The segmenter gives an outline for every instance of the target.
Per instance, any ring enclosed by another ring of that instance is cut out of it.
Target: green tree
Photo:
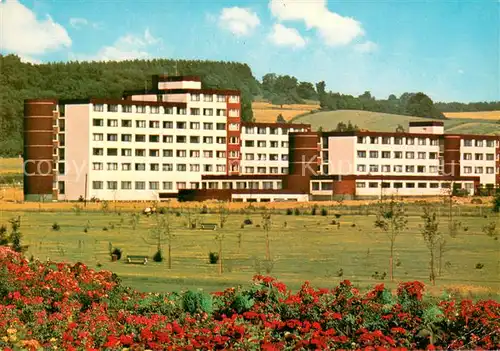
[[[286,123],[286,121],[282,114],[281,113],[277,116],[276,123]]]
[[[437,215],[435,211],[430,205],[423,206],[423,213],[422,218],[424,222],[423,226],[421,228],[421,232],[425,243],[429,251],[430,260],[429,261],[429,277],[432,284],[435,285],[436,278],[435,265],[435,261],[436,249],[441,239],[441,235],[439,231],[439,221]]]

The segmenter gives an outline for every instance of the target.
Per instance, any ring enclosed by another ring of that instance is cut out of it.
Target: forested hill
[[[0,156],[15,156],[22,152],[22,137],[23,107],[24,99],[55,97],[63,99],[67,98],[110,97],[120,98],[125,90],[151,89],[151,76],[155,74],[184,75],[197,75],[202,77],[203,88],[239,89],[242,93],[242,116],[244,120],[251,120],[253,116],[251,106],[252,96],[259,94],[259,83],[253,75],[249,66],[241,63],[227,62],[157,59],[151,60],[139,60],[115,62],[82,62],[52,63],[36,65],[24,63],[15,55],[0,55]]]

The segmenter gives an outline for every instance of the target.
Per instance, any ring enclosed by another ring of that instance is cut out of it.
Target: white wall
[[[162,90],[171,89],[201,89],[201,82],[193,81],[180,81],[178,82],[159,82],[158,85],[158,89]]]
[[[464,140],[461,140],[460,151],[460,170],[461,176],[480,176],[480,184],[495,184],[496,182],[496,152],[495,141],[492,147],[487,147],[486,140],[483,140],[483,147],[476,147],[473,140],[473,146],[471,147],[464,145]],[[464,153],[472,153],[472,160],[464,160]],[[483,160],[475,160],[475,154],[483,154]],[[472,167],[472,173],[464,173],[464,167]],[[493,174],[487,174],[486,172],[487,167],[493,167]],[[483,167],[483,173],[475,173],[476,167]],[[486,154],[493,154],[493,160],[488,161]]]

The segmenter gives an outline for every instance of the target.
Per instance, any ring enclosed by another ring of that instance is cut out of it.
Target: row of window
[[[482,154],[484,153],[475,153],[474,156],[474,160],[479,161],[481,161],[485,159],[489,161],[491,161],[495,160],[495,155],[492,153]],[[473,160],[472,153],[464,153],[463,156],[463,160]]]
[[[212,94],[203,94],[203,100],[205,102],[213,102],[214,100],[214,95]],[[202,94],[191,94],[190,98],[192,102],[193,101],[201,101],[201,96]],[[239,96],[235,95],[231,95],[230,97],[229,95],[229,102],[232,103],[238,103],[239,101]],[[218,94],[216,96],[216,101],[219,102],[226,102],[226,95],[222,95]]]
[[[253,134],[264,135],[268,134],[273,135],[278,135],[280,134],[285,135],[289,133],[289,131],[298,131],[302,132],[306,130],[307,129],[301,128],[296,129],[290,128],[266,127],[250,127],[246,126],[245,128],[244,126],[244,132],[249,135]]]
[[[288,148],[288,141],[281,141],[281,143],[278,141],[268,141],[260,140],[256,141],[252,140],[245,140],[244,142],[244,146],[247,147],[253,147],[264,148],[269,146],[271,148],[277,148],[281,146],[283,148]]]
[[[268,172],[266,167],[244,167],[244,173],[249,174],[280,174],[280,168],[278,167],[268,167],[269,171]],[[281,174],[288,174],[288,167],[281,167]]]
[[[429,173],[438,173],[438,166],[431,166],[427,167],[423,165],[405,165],[407,166],[399,165],[369,165],[368,167],[365,165],[357,165],[357,172],[367,172],[367,168],[369,172],[391,172],[392,168],[392,172],[401,173],[403,172],[410,173],[426,173],[427,168]]]
[[[403,153],[406,159],[415,159],[415,156],[417,156],[417,159],[438,159],[438,152],[417,152],[409,151],[404,153],[401,151],[393,151],[392,154],[394,159],[403,159]],[[370,158],[379,158],[379,154],[381,158],[390,159],[391,157],[391,151],[369,151],[369,152],[362,150],[358,150],[357,153],[358,158],[366,158],[368,154]]]
[[[189,140],[187,136],[175,136],[175,143],[190,143],[197,144],[201,143],[206,144],[214,144],[214,139],[217,144],[225,145],[227,140],[226,137],[209,137],[189,136]],[[160,139],[160,135],[149,135],[149,138],[147,140],[145,135],[136,135],[135,142],[142,142],[159,143],[161,139],[163,143],[174,143],[174,136],[168,135],[164,136]],[[104,155],[104,148],[93,148],[93,155],[98,156]],[[112,156],[117,156],[118,154],[117,148],[107,148],[107,155]],[[239,145],[239,137],[229,137],[229,144]],[[123,142],[133,142],[127,137],[122,139]],[[109,141],[116,141],[113,136]],[[59,145],[64,146],[62,143]]]
[[[410,137],[373,137],[375,136],[370,137],[358,136],[357,141],[358,144],[379,144],[379,143],[387,145],[393,144],[396,145],[419,145],[423,146],[428,144],[436,146],[440,144],[438,139],[429,139],[428,143],[428,138],[418,137],[420,138]]]
[[[175,107],[153,106],[147,106],[139,105],[135,106],[131,105],[122,105],[108,104],[106,110],[108,112],[116,112],[145,114],[147,113],[154,114],[181,115],[187,115],[187,108]],[[218,116],[227,116],[227,109],[199,108],[189,108],[189,114],[191,115]],[[239,117],[240,114],[239,109],[229,109],[229,117]],[[100,104],[97,104],[92,107],[95,112],[104,112],[105,110],[104,105]]]
[[[483,146],[490,147],[495,147],[495,143],[496,144],[494,140],[463,140],[463,146],[468,147],[473,147],[471,146],[480,147],[485,147]]]
[[[262,153],[254,154],[250,154],[246,153],[244,159],[247,161],[268,161],[266,160],[273,161],[288,161],[288,154],[282,154],[280,159],[279,155],[280,156],[279,154],[266,154]]]
[[[431,183],[423,182],[417,182],[419,183],[411,182],[405,182],[403,187],[403,182],[372,182],[356,181],[356,188],[379,188],[380,186],[383,188],[392,188],[399,189],[404,187],[407,188],[418,188],[422,189],[427,188],[438,189],[436,188],[450,189],[451,186],[450,183],[446,183],[430,182]],[[464,183],[465,189],[473,189],[473,184],[471,183]],[[454,186],[461,189],[461,183],[455,183]]]
[[[177,172],[197,172],[201,171],[206,172],[226,172],[226,164],[215,165],[207,164],[203,165],[195,164],[176,164],[175,166],[171,163],[163,163],[161,166],[161,170],[164,172],[173,172],[175,168]],[[121,163],[121,171],[146,171],[147,168],[149,171],[160,171],[160,164],[158,163],[154,163],[148,164],[148,168],[146,163]],[[104,170],[104,163],[94,162],[92,165],[92,169],[96,171]],[[118,163],[107,163],[107,170],[112,171],[118,171]]]
[[[495,172],[495,171],[494,167],[484,167],[478,166],[480,167],[474,167],[474,173],[477,174],[483,174],[484,172],[484,170],[486,170],[486,174],[494,174]],[[466,167],[463,167],[463,173],[466,174],[471,174],[473,170],[473,167],[468,166],[464,166]]]
[[[160,181],[134,181],[136,182],[128,181],[121,181],[120,184],[116,181],[92,181],[92,190],[104,190],[104,184],[107,190],[118,190],[118,184],[121,190],[160,190]],[[264,181],[260,187],[259,182],[249,181],[247,182],[237,181],[234,186],[232,182],[223,182],[220,184],[217,182],[211,182],[203,183],[202,187],[210,189],[252,189],[256,190],[261,189],[267,190],[278,189],[282,189],[282,182]],[[200,182],[189,182],[189,186],[187,182],[175,182],[175,189],[179,190],[188,188],[193,189],[200,189]],[[163,181],[161,184],[161,190],[174,190],[174,182],[170,181]]]
[[[200,158],[202,154],[204,158],[226,158],[226,151],[201,150],[187,150],[179,149],[175,150],[171,149],[165,149],[161,150],[161,153],[159,149],[148,149],[150,150],[142,149],[121,149],[121,156],[129,157],[133,155],[137,157],[160,157],[160,154],[164,157],[177,157],[182,158],[186,157],[195,158]],[[107,156],[118,156],[116,149],[107,149]],[[239,151],[229,151],[229,158],[239,158]],[[103,149],[94,148],[93,152],[94,156],[102,156]]]
[[[159,129],[161,125],[165,129],[173,129],[174,125],[173,121],[166,121],[152,120],[148,121],[144,120],[135,120],[135,128],[146,128]],[[175,129],[189,129],[196,130],[200,130],[202,126],[204,130],[214,130],[214,123],[210,122],[195,122],[177,121],[175,123]],[[120,120],[120,124],[118,119],[107,119],[106,122],[107,127],[116,127],[120,126],[126,128],[132,128],[134,125],[133,121],[128,119]],[[104,127],[104,119],[94,118],[93,121],[93,126],[100,127]],[[226,123],[215,123],[215,129],[217,130],[226,131]],[[230,123],[230,129],[235,130],[239,130],[239,123]]]

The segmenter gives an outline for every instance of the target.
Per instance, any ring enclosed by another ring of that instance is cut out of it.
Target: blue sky
[[[392,93],[423,91],[438,101],[483,101],[500,100],[500,2],[491,0],[448,0],[444,1],[384,0],[188,0],[181,1],[75,0],[0,0],[1,53],[18,53],[24,60],[35,62],[78,60],[113,60],[156,57],[239,61],[248,63],[259,80],[267,72],[295,75],[299,80],[315,82],[325,80],[329,90],[358,95],[368,90],[381,99]]]

